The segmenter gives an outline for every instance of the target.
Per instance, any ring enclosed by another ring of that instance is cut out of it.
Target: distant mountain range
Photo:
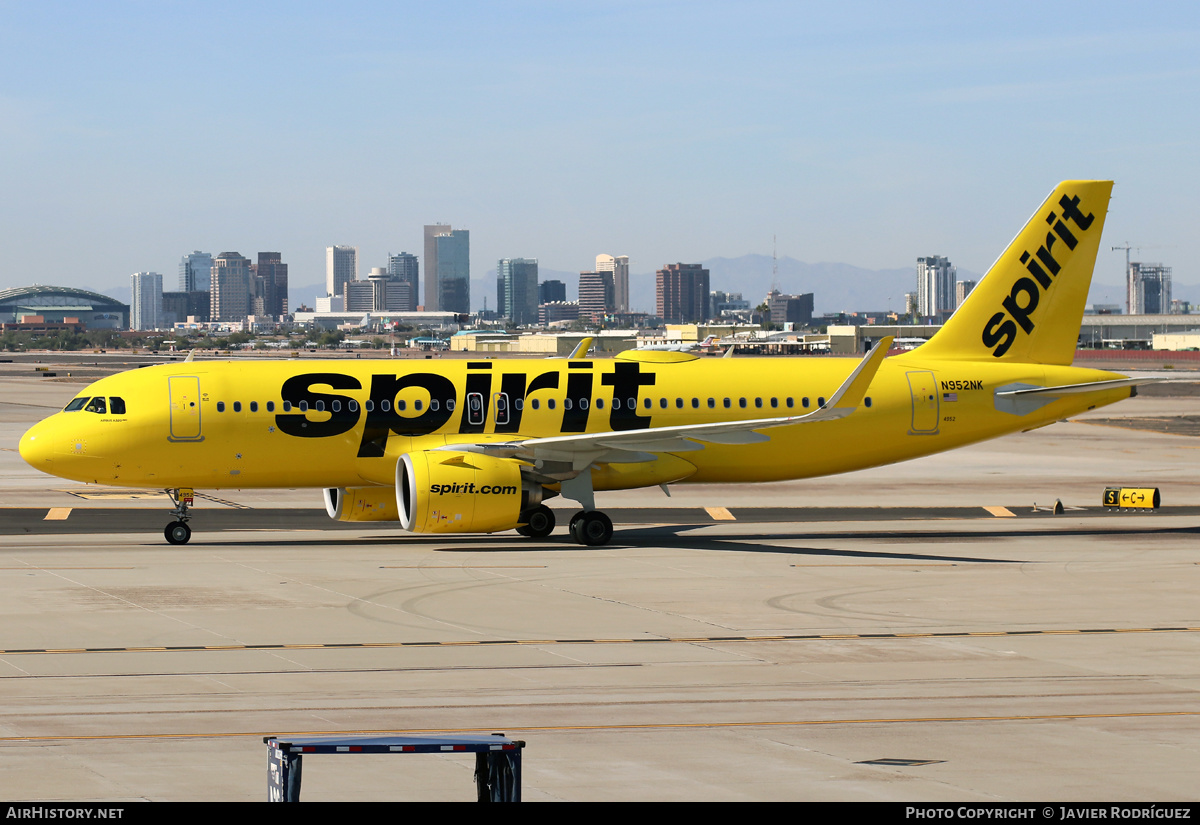
[[[816,314],[826,314],[845,311],[904,311],[904,293],[916,290],[915,266],[891,269],[871,270],[844,263],[807,263],[788,257],[777,259],[774,275],[772,257],[750,253],[736,258],[714,258],[701,262],[710,272],[710,289],[740,294],[754,306],[762,302],[773,286],[788,294],[813,293]],[[652,272],[630,274],[631,305],[635,311],[653,312],[656,306],[655,276]],[[485,298],[488,308],[496,309],[496,269],[491,269],[481,278],[472,278],[472,308],[482,309]],[[1125,285],[1092,282],[1088,302],[1124,305]],[[303,304],[314,308],[316,298],[325,295],[325,283],[289,286],[289,303],[293,308]],[[557,279],[566,283],[568,301],[577,299],[578,272],[540,269],[539,281]],[[1200,286],[1174,282],[1173,297],[1200,304]],[[132,299],[128,285],[99,290],[104,294],[127,303]],[[959,280],[980,280],[981,274],[958,269]]]

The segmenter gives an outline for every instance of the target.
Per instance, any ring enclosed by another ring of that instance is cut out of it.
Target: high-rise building
[[[213,322],[242,321],[251,312],[251,293],[252,285],[249,259],[236,252],[223,252],[214,259],[210,282],[211,303],[210,317]]]
[[[771,323],[781,325],[789,322],[795,327],[808,326],[812,320],[814,304],[814,296],[811,292],[798,295],[784,295],[777,290],[773,290],[768,296],[768,306]]]
[[[434,236],[434,260],[431,264],[427,258],[426,275],[427,311],[431,289],[437,295],[437,311],[467,314],[471,312],[470,297],[469,230],[451,230],[447,233]]]
[[[498,261],[497,270],[497,311],[501,317],[510,318],[514,324],[521,325],[538,323],[538,259],[506,258]]]
[[[955,304],[956,308],[962,304],[976,285],[976,281],[970,280],[960,280],[956,282],[955,299]]]
[[[1127,274],[1127,306],[1129,314],[1169,314],[1171,305],[1171,281],[1172,267],[1166,267],[1159,263],[1150,263],[1130,262]]]
[[[538,303],[541,304],[566,301],[566,284],[560,280],[554,279],[539,282],[538,289]]]
[[[210,289],[211,270],[213,263],[212,254],[196,251],[182,257],[179,267],[179,292],[206,291]]]
[[[257,314],[269,315],[277,318],[288,314],[288,265],[282,262],[280,252],[258,252],[257,263],[253,269],[256,277],[256,298],[261,300],[262,312]]]
[[[438,279],[437,256],[437,245],[436,238],[448,234],[453,231],[449,224],[424,225],[424,264],[426,276],[425,281],[425,311],[441,311]]]
[[[327,296],[343,295],[345,291],[345,285],[349,282],[357,280],[357,247],[347,246],[332,246],[326,248],[326,284]]]
[[[598,321],[615,312],[615,293],[613,272],[580,272],[578,292],[579,298],[579,318],[587,320]]]
[[[667,323],[691,323],[707,320],[710,315],[709,271],[698,264],[669,264],[656,272],[656,314]]]
[[[130,320],[130,328],[136,330],[153,330],[163,327],[163,295],[161,274],[153,272],[138,272],[131,275],[131,286],[132,294]]]
[[[946,258],[938,256],[919,257],[917,263],[917,273],[918,315],[923,317],[948,316],[956,309],[956,269]]]
[[[629,304],[629,256],[614,256],[606,254],[596,255],[596,272],[613,272],[615,312],[626,313],[630,311]]]
[[[416,256],[402,251],[397,256],[389,253],[387,272],[391,284],[408,284],[407,298],[403,307],[398,308],[398,311],[412,312],[416,310],[419,303],[419,264]]]

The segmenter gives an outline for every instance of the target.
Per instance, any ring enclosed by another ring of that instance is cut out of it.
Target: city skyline
[[[1200,239],[1194,238],[1197,113],[1184,103],[1200,90],[1199,9],[1181,2],[1126,9],[1024,4],[986,9],[924,2],[901,7],[752,3],[748,6],[585,3],[498,7],[467,2],[452,27],[436,7],[366,2],[349,9],[260,4],[152,7],[116,4],[8,6],[0,33],[0,154],[7,194],[0,236],[12,252],[0,267],[0,288],[35,281],[73,286],[121,285],[133,271],[172,273],[187,250],[278,248],[290,263],[292,284],[318,282],[323,248],[340,241],[357,244],[363,267],[386,265],[389,248],[420,249],[420,227],[436,218],[471,228],[476,261],[496,261],[519,248],[549,271],[590,271],[595,250],[629,253],[631,272],[652,272],[667,262],[768,253],[777,234],[779,255],[877,269],[902,266],[934,249],[965,271],[984,272],[1008,239],[1001,232],[1064,177],[1117,180],[1104,244],[1128,243],[1173,269],[1176,284],[1200,282]],[[266,105],[281,128],[180,129],[179,123],[197,115],[257,111]],[[721,43],[700,66],[672,67],[660,61],[662,49],[697,42]],[[1101,252],[1097,279],[1124,282],[1123,256]],[[502,47],[515,32],[540,48],[516,60]],[[604,130],[592,129],[596,111],[621,112]],[[105,270],[82,272],[71,261],[103,260]],[[336,99],[345,117],[315,117]],[[205,55],[203,72],[179,54]],[[400,29],[413,36],[401,44],[388,34]]]

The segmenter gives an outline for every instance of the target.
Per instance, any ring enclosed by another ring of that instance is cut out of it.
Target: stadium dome
[[[77,318],[89,329],[127,329],[129,325],[130,306],[113,298],[83,289],[68,287],[35,285],[0,290],[0,322],[17,323],[25,316],[40,316],[48,323],[63,323],[66,318]]]

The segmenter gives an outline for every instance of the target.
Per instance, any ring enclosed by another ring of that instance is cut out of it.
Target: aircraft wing
[[[701,442],[724,444],[751,444],[769,440],[769,436],[756,431],[780,426],[834,420],[850,415],[858,407],[889,348],[892,338],[888,336],[881,339],[823,406],[809,414],[645,429],[576,434],[505,442],[478,443],[470,445],[452,444],[437,449],[480,452],[500,456],[539,460],[585,462],[584,466],[595,461],[653,461],[653,453],[683,452],[703,449]]]

